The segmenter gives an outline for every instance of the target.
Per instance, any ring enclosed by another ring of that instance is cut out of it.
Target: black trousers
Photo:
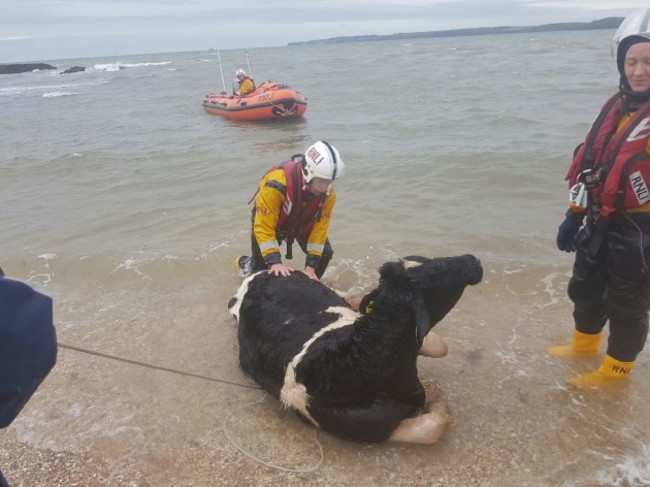
[[[251,259],[252,271],[255,272],[261,270],[268,269],[268,267],[264,261],[261,251],[254,234],[251,234],[251,241],[252,255]],[[333,250],[328,238],[326,240],[322,254],[315,272],[320,280],[333,256]],[[307,254],[307,241],[302,239],[296,239],[295,242],[297,242],[304,253]],[[278,240],[279,244],[281,245],[282,241]]]
[[[620,211],[612,215],[599,248],[595,249],[593,243],[599,238],[595,229],[590,223],[582,229],[578,237],[578,247],[572,275],[567,292],[574,305],[574,318],[576,331],[591,334],[599,333],[609,320],[609,332],[607,354],[618,360],[626,362],[634,361],[644,347],[648,334],[650,302],[650,213],[625,213]]]

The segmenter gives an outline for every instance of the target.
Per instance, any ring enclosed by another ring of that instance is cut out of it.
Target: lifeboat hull
[[[288,119],[301,117],[307,109],[307,102],[305,97],[298,92],[285,85],[271,82],[264,82],[252,93],[243,97],[229,95],[224,92],[207,94],[203,101],[203,108],[206,113],[222,116],[228,119],[238,121],[253,121],[277,119]]]

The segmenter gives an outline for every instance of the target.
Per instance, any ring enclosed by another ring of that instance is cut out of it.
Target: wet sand
[[[94,486],[128,487],[201,486],[400,486],[490,487],[638,485],[622,483],[640,457],[647,459],[650,430],[650,359],[645,351],[627,389],[604,392],[571,390],[566,379],[573,373],[597,367],[597,358],[568,361],[546,356],[546,347],[568,339],[570,332],[570,306],[562,292],[568,276],[532,270],[521,274],[485,264],[485,282],[467,290],[455,309],[434,329],[449,343],[449,355],[442,359],[419,358],[420,378],[427,387],[440,390],[453,415],[454,423],[438,443],[427,446],[390,443],[376,445],[351,443],[313,429],[256,387],[239,369],[235,320],[227,314],[226,303],[238,285],[238,278],[227,271],[187,279],[172,265],[157,277],[143,272],[141,280],[111,272],[98,284],[95,274],[75,274],[73,287],[62,269],[58,269],[59,278],[48,286],[55,299],[55,316],[60,347],[57,365],[12,426],[0,432],[0,466],[11,487]],[[68,345],[214,379],[193,377],[68,349]]]

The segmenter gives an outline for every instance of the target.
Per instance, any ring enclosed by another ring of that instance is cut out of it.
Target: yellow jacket
[[[237,90],[237,94],[241,96],[245,96],[253,92],[256,88],[254,83],[250,78],[246,77],[243,81],[241,81],[239,85],[240,87],[238,91]]]
[[[278,225],[283,206],[287,209],[292,203],[287,196],[287,181],[284,169],[279,168],[269,171],[260,181],[258,193],[255,202],[253,226],[253,232],[262,254],[267,265],[281,262],[280,241],[285,237],[281,232],[278,236],[278,231],[287,229],[279,229]],[[306,265],[316,267],[324,249],[332,213],[336,200],[336,196],[330,186],[330,191],[324,198],[319,216],[314,222],[310,232],[306,236],[298,234],[298,229],[296,229],[296,237],[299,241],[306,238],[306,248],[307,254]],[[303,192],[302,210],[308,204],[306,199],[321,198],[310,193],[305,189],[295,188]],[[302,176],[299,183],[302,184]]]

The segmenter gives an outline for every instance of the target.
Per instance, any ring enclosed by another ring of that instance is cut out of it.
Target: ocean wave
[[[45,98],[52,98],[65,96],[69,96],[77,94],[78,93],[68,92],[64,92],[57,91],[53,92],[47,92],[43,93],[42,97]]]
[[[42,84],[31,86],[27,85],[0,87],[0,97],[6,97],[26,95],[30,95],[36,92],[43,92],[41,96],[64,96],[60,93],[69,94],[79,94],[76,92],[70,91],[71,89],[76,90],[105,84],[110,82],[109,80],[102,79],[90,81],[56,84]],[[57,93],[57,95],[52,95],[48,93]]]
[[[171,64],[171,61],[163,61],[159,62],[154,62],[132,63],[117,63],[97,64],[93,65],[91,69],[97,71],[113,72],[129,68],[147,67],[154,66],[162,66],[166,65]]]

